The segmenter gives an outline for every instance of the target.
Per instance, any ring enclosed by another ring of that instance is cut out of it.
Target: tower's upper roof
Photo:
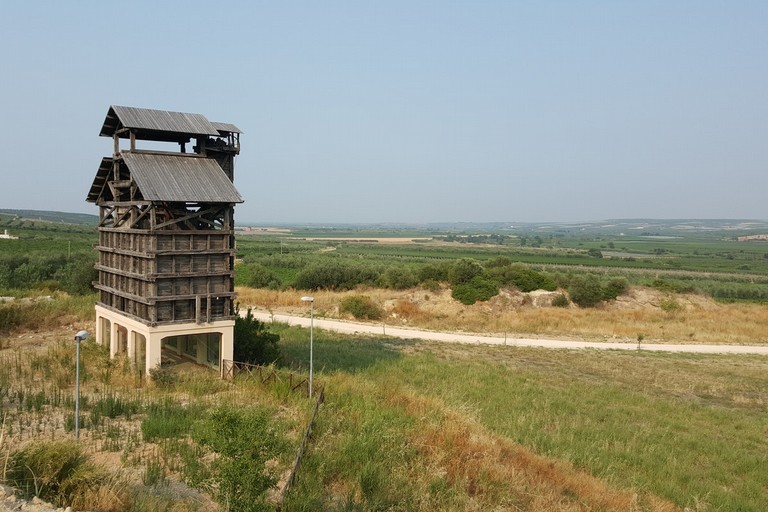
[[[217,137],[228,133],[240,133],[239,129],[234,125],[226,123],[212,123],[203,114],[186,113],[122,106],[110,106],[99,136],[113,137],[117,132],[120,138],[128,138],[131,130],[137,139],[167,142],[187,142],[191,137],[208,136]]]

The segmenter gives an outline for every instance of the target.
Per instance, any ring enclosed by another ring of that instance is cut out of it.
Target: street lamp
[[[310,360],[309,383],[309,398],[313,397],[312,396],[313,386],[313,310],[314,298],[310,296],[304,296],[300,298],[304,302],[310,302]]]
[[[80,330],[74,337],[76,344],[76,386],[75,409],[75,427],[76,439],[79,440],[79,420],[80,398],[80,343],[88,337],[88,332],[84,330]]]

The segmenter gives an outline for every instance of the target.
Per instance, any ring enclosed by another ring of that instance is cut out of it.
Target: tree
[[[498,294],[499,290],[497,285],[491,280],[481,276],[476,276],[468,282],[457,284],[453,286],[452,293],[452,297],[466,305],[471,305],[478,301],[486,301]]]
[[[627,280],[624,278],[611,278],[605,286],[603,292],[603,296],[604,300],[611,300],[615,299],[620,295],[626,292],[629,286]]]
[[[247,286],[254,288],[262,288],[279,289],[282,283],[277,276],[263,265],[255,263],[249,266],[250,275],[247,281]]]
[[[263,409],[237,409],[226,406],[221,406],[215,410],[193,429],[193,439],[198,443],[211,449],[218,454],[212,465],[214,486],[217,499],[227,510],[249,512],[274,510],[274,506],[268,502],[266,492],[277,485],[278,480],[275,468],[267,466],[267,462],[281,453],[286,445],[286,441],[278,436],[267,411]]]
[[[526,265],[521,263],[515,263],[507,266],[491,268],[488,273],[501,285],[513,285],[523,292],[528,292],[539,289],[554,291],[557,287],[553,278],[549,275],[532,269]]]
[[[450,283],[454,285],[458,284],[469,283],[473,279],[483,273],[483,267],[475,260],[467,258],[462,258],[455,262],[450,270],[449,279]]]
[[[568,291],[572,301],[581,307],[593,307],[603,300],[603,290],[599,279],[593,275],[575,277],[571,282]]]
[[[410,268],[406,268],[395,266],[391,266],[385,270],[382,276],[383,283],[386,287],[400,290],[414,287],[417,283],[417,279],[415,274]]]
[[[64,290],[73,295],[85,295],[93,291],[92,283],[98,280],[98,271],[94,268],[95,261],[93,257],[89,255],[83,255],[74,259],[58,270],[55,276],[61,283]]]
[[[600,249],[596,248],[590,248],[587,252],[588,255],[595,258],[603,258],[603,255]]]
[[[234,357],[236,361],[254,364],[270,364],[280,359],[280,351],[277,345],[280,339],[278,334],[269,332],[266,324],[253,317],[252,309],[248,308],[245,318],[236,310],[237,315],[235,320],[234,337]]]

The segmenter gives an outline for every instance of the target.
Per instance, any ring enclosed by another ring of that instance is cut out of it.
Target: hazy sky
[[[5,2],[0,17],[0,208],[25,208],[97,213],[97,207],[84,201],[102,156],[111,155],[111,140],[97,136],[110,104],[200,113],[212,120],[234,123],[244,131],[235,184],[246,202],[235,210],[240,223],[310,222],[575,221],[635,217],[668,218],[768,218],[768,3],[764,1],[588,1],[218,1],[42,2]]]

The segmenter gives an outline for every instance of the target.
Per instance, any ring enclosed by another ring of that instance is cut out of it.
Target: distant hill
[[[54,211],[36,210],[26,210],[0,209],[0,215],[5,216],[12,216],[21,220],[31,220],[58,223],[79,225],[94,226],[98,225],[99,219],[98,215]]]

